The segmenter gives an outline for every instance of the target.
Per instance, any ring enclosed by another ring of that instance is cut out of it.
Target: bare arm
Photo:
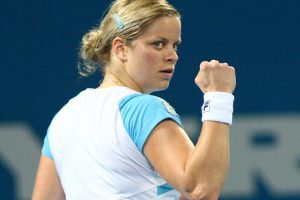
[[[32,197],[32,200],[65,200],[65,195],[58,175],[56,170],[55,165],[53,160],[47,157],[42,155],[40,161],[37,173],[36,181],[35,184]]]
[[[201,133],[196,146],[194,146],[183,129],[172,120],[165,120],[158,125],[153,131],[146,143],[144,149],[144,153],[159,173],[184,196],[190,199],[217,199],[226,179],[229,165],[229,126],[226,124],[210,121],[203,122]],[[196,83],[204,93],[212,91],[219,91],[231,93],[234,89],[235,85],[235,80],[234,69],[225,64],[221,64],[216,61],[202,63],[202,68],[196,78]]]

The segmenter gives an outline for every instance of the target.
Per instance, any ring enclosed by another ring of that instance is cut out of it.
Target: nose
[[[172,46],[168,48],[168,50],[166,58],[167,61],[172,63],[175,64],[178,60],[179,59],[176,49]]]

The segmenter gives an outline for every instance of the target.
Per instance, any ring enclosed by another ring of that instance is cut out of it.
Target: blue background
[[[227,62],[236,67],[237,79],[235,110],[236,114],[269,113],[300,113],[299,91],[300,81],[299,77],[300,71],[300,0],[283,0],[221,1],[210,0],[202,1],[184,1],[174,0],[170,1],[182,13],[182,44],[179,50],[180,60],[177,65],[175,76],[168,90],[155,94],[164,98],[173,105],[178,113],[200,116],[200,109],[202,101],[202,94],[193,82],[201,61],[215,59]],[[80,1],[45,1],[31,0],[27,1],[15,0],[1,2],[0,13],[0,44],[1,70],[0,87],[1,91],[0,122],[24,120],[31,124],[41,142],[48,126],[55,113],[72,97],[86,87],[97,87],[101,75],[95,75],[87,79],[80,78],[77,73],[78,52],[81,38],[88,30],[97,25],[110,1],[98,1],[94,0]],[[268,191],[268,187],[257,177],[258,194],[251,197],[226,197],[222,199],[300,199],[300,194],[288,196],[273,196]],[[7,188],[7,192],[0,195],[1,199],[15,199],[13,191],[14,177],[0,162],[0,184]]]

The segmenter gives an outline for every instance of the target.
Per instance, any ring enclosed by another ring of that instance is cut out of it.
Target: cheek
[[[157,52],[145,51],[147,52],[141,52],[142,55],[139,58],[139,63],[140,69],[143,69],[145,71],[156,71],[158,69],[159,65],[159,56]]]
[[[130,52],[130,56],[128,60],[129,62],[128,71],[132,77],[133,78],[139,82],[143,82],[149,78],[156,74],[159,69],[161,64],[160,60],[161,56],[161,52],[156,51],[152,49],[145,47],[141,47],[142,45],[138,48],[134,49],[134,51]]]

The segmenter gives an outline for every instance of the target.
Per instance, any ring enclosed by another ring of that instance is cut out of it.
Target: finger
[[[211,60],[210,63],[214,68],[216,66],[219,65],[219,61],[217,60]]]
[[[210,65],[210,62],[206,61],[202,61],[200,65],[200,69],[203,69]]]
[[[220,63],[220,66],[223,67],[229,67],[228,63],[224,62],[226,63]]]

